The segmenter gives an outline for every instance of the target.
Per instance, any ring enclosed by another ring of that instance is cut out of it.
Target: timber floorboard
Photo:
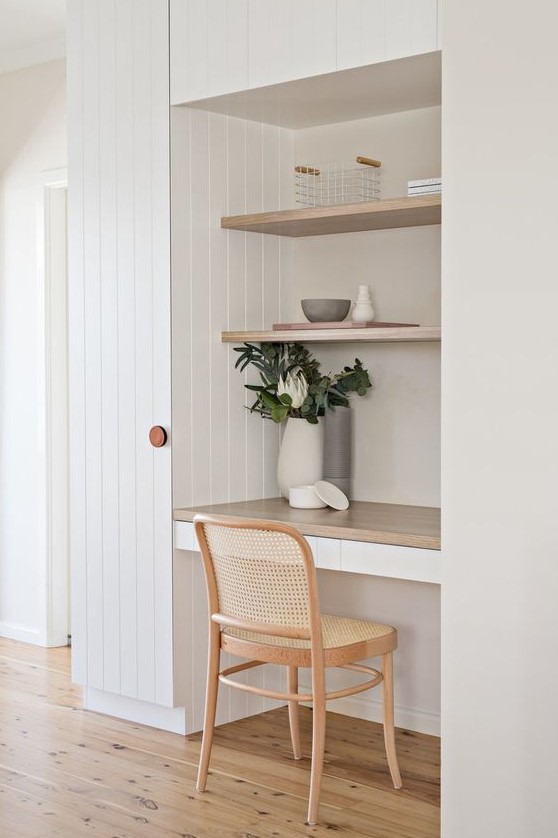
[[[287,714],[284,708],[217,728],[207,791],[200,795],[195,789],[200,734],[185,737],[81,710],[81,691],[70,683],[70,654],[67,648],[49,650],[0,638],[0,836],[7,838],[76,838],[87,835],[103,838],[273,838],[293,838],[306,835],[324,838],[332,832],[369,838],[437,838],[439,834],[439,743],[436,738],[401,730],[395,732],[404,786],[399,792],[391,787],[379,725],[328,712],[325,763],[319,823],[316,827],[305,827],[310,760],[311,711],[301,707],[302,761],[292,760]]]

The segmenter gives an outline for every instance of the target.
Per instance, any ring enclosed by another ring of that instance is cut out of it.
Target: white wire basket
[[[375,201],[380,199],[380,161],[358,156],[356,159],[346,161],[302,164],[295,167],[295,201],[299,206],[314,207]]]

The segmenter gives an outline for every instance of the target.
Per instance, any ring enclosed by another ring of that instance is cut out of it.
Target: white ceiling
[[[0,73],[14,70],[63,57],[65,53],[65,12],[66,0],[0,0]]]

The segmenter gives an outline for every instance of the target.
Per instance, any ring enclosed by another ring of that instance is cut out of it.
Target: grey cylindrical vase
[[[324,464],[323,471],[325,480],[334,484],[350,498],[351,468],[352,430],[352,408],[338,407],[334,410],[327,411],[324,418]]]

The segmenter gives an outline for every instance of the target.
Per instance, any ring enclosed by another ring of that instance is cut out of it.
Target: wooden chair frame
[[[194,520],[196,533],[201,551],[207,586],[209,614],[209,640],[205,714],[197,784],[198,791],[205,791],[214,731],[219,682],[252,694],[286,701],[288,705],[291,740],[295,759],[301,758],[298,706],[300,702],[313,702],[313,725],[310,787],[307,824],[315,825],[317,820],[325,743],[326,701],[351,695],[367,690],[383,682],[384,739],[389,768],[394,788],[399,789],[402,785],[396,754],[394,731],[392,651],[397,645],[396,631],[385,637],[324,650],[316,571],[311,549],[305,538],[294,527],[277,522],[205,515],[197,515]],[[220,612],[217,584],[213,562],[204,528],[206,524],[222,527],[280,532],[289,536],[297,542],[303,559],[309,597],[309,629],[243,620]],[[274,691],[235,681],[232,675],[266,663],[284,664],[288,671],[288,692]],[[325,669],[331,667],[347,669],[370,676],[364,682],[328,693],[325,686]],[[309,640],[310,648],[289,647],[255,642],[221,632],[224,627],[273,636]],[[298,693],[298,668],[302,666],[311,668],[311,693]],[[220,650],[249,660],[220,671]],[[355,662],[377,655],[382,659],[381,671]]]

